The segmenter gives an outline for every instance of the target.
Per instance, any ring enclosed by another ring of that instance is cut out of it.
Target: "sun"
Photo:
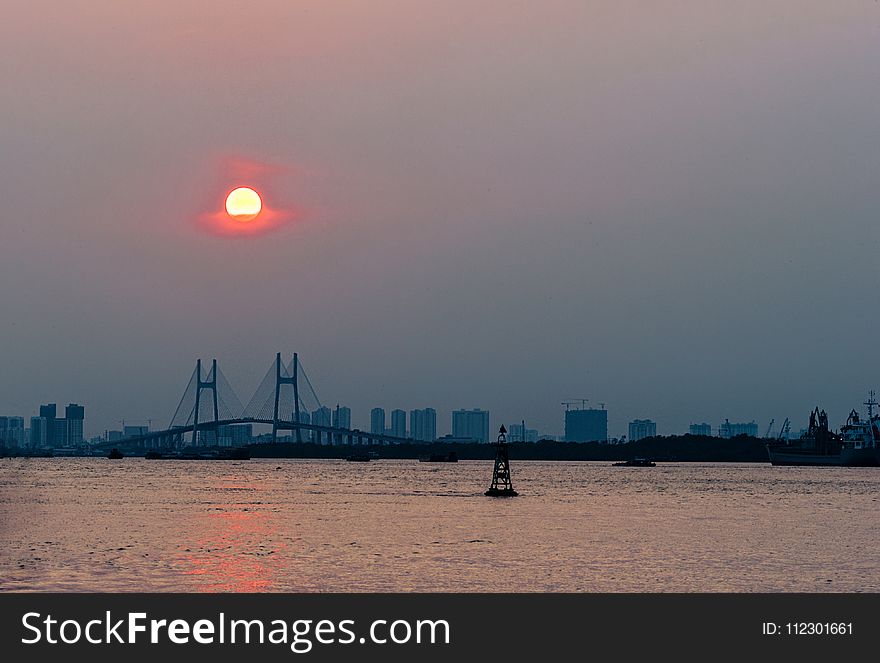
[[[262,201],[259,194],[253,189],[249,187],[238,187],[231,191],[228,195],[225,202],[225,208],[229,216],[238,221],[250,221],[256,218],[260,213],[262,209]]]

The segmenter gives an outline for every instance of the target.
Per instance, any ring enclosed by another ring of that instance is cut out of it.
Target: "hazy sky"
[[[84,403],[88,435],[129,422],[168,423],[197,357],[216,358],[245,402],[277,351],[299,352],[322,401],[352,406],[354,425],[367,426],[370,407],[437,407],[439,433],[448,432],[451,408],[488,407],[493,425],[520,420],[549,433],[562,432],[562,400],[574,397],[607,403],[612,434],[621,434],[630,418],[654,417],[661,433],[683,431],[693,421],[793,419],[801,427],[814,404],[825,406],[835,427],[880,381],[876,350],[880,253],[880,4],[872,0],[696,1],[343,0],[4,2],[0,120],[0,413],[30,416],[42,401]],[[230,236],[210,223],[229,187],[249,182],[258,187],[281,221],[270,232]]]

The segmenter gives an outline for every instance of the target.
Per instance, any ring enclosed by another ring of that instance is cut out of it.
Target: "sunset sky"
[[[245,402],[276,353],[298,351],[322,401],[352,407],[354,425],[368,427],[369,407],[438,408],[438,434],[447,433],[450,409],[482,407],[492,412],[492,426],[520,420],[547,433],[562,433],[562,400],[580,397],[607,404],[612,435],[636,417],[656,419],[659,433],[684,432],[690,422],[757,419],[761,429],[790,415],[797,430],[818,403],[837,426],[880,380],[876,351],[880,247],[880,3],[869,1],[664,1],[366,0],[11,2],[4,3],[2,102],[0,106],[0,414],[31,416],[41,402],[83,402],[90,436],[126,422],[167,425],[197,358],[216,359]],[[226,193],[239,184],[257,187],[271,216],[258,232],[230,232],[221,213]]]

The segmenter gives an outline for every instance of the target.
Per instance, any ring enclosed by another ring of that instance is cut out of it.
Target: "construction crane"
[[[790,421],[787,416],[783,423],[778,436],[777,439],[782,440],[787,439],[790,432]]]
[[[775,420],[774,418],[771,418],[770,422],[766,430],[764,437],[765,439],[769,439]]]
[[[585,409],[585,404],[590,399],[575,399],[573,400],[569,400],[561,402],[561,405],[565,406],[566,411],[569,411],[570,407],[578,404],[579,402],[581,405],[581,409]]]

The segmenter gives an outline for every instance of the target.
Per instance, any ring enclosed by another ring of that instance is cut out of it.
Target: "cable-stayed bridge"
[[[198,360],[176,409],[167,428],[100,444],[97,448],[144,449],[178,449],[188,446],[215,446],[223,427],[241,424],[264,424],[272,427],[272,441],[277,443],[279,431],[292,431],[297,442],[310,441],[329,444],[397,444],[414,440],[358,430],[305,422],[307,412],[320,409],[322,405],[296,353],[286,365],[282,360],[282,354],[278,353],[247,405],[243,405],[214,358],[207,368]]]

